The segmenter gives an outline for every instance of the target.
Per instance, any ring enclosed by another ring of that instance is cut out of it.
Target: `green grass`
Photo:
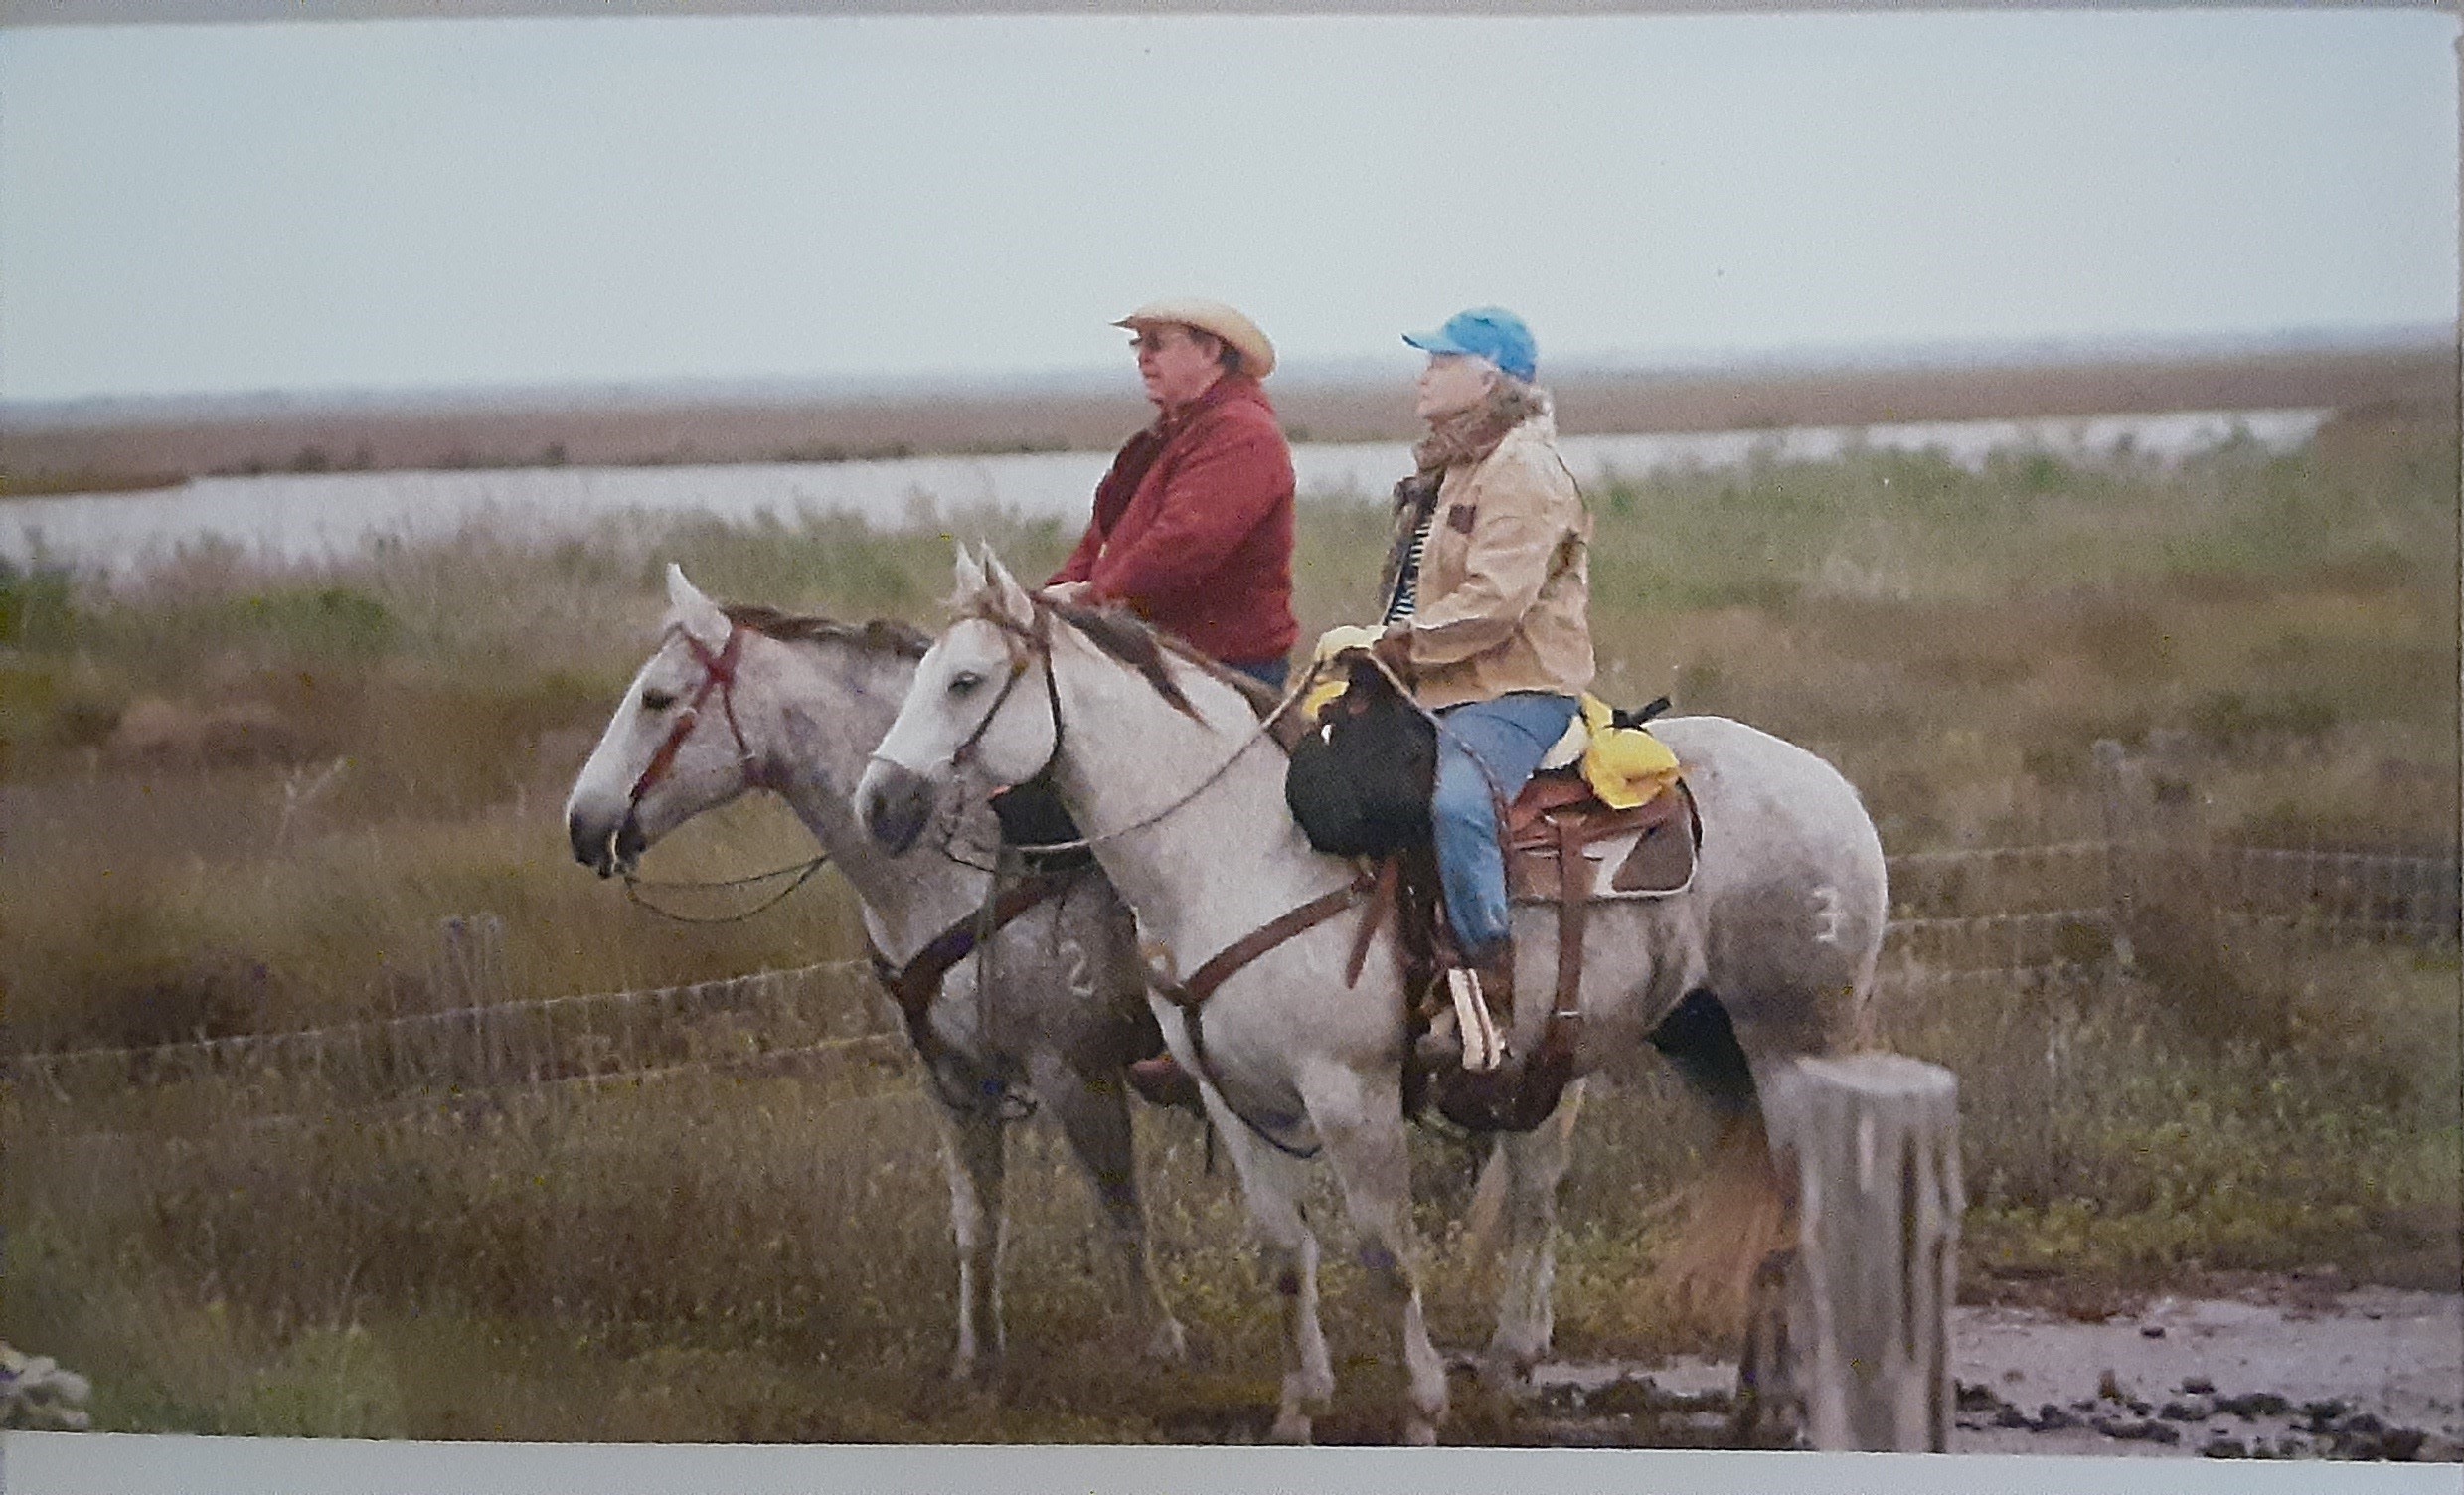
[[[1017,1360],[1002,1400],[955,1399],[934,1382],[949,1346],[953,1259],[927,1108],[908,1078],[864,1070],[807,1080],[693,1078],[389,1120],[340,1114],[254,1129],[171,1095],[144,1140],[71,1142],[38,1093],[11,1097],[0,1211],[12,1251],[0,1333],[94,1376],[98,1423],[124,1429],[494,1437],[1125,1439],[1188,1435],[1272,1402],[1274,1323],[1232,1189],[1179,1117],[1141,1118],[1167,1285],[1204,1352],[1186,1372],[1143,1370],[1107,1311],[1084,1192],[1042,1127],[1016,1137],[1008,1304]],[[50,566],[0,570],[0,995],[11,1045],[55,1049],[326,1024],[425,1011],[438,920],[483,910],[503,916],[515,997],[658,986],[855,953],[853,900],[825,877],[776,914],[723,928],[659,921],[571,864],[556,817],[566,787],[651,638],[669,558],[716,595],[837,615],[933,619],[948,584],[948,538],[812,513],[737,524],[638,515],[542,542],[492,532],[277,570],[205,546],[110,589]],[[2452,839],[2457,820],[2453,444],[2435,438],[2338,458],[2237,444],[2178,463],[2012,452],[1973,474],[1936,455],[1870,451],[1616,481],[1595,492],[1594,616],[1605,696],[1739,716],[1831,754],[1861,787],[1892,851],[2098,835],[2091,744],[2183,736],[2208,829],[2282,844],[2408,845]],[[2224,939],[2192,909],[2142,928],[2140,975],[2050,988],[1971,980],[1892,993],[1878,1036],[1962,1075],[1971,1286],[2039,1270],[2120,1290],[2325,1262],[2382,1281],[2457,1283],[2457,970],[2453,956]],[[1657,1207],[1696,1173],[1713,1138],[1661,1072],[1638,1068],[1592,1104],[1565,1193],[1559,1344],[1581,1356],[1695,1345],[1640,1288],[1666,1227]],[[1364,615],[1386,534],[1377,505],[1305,501],[1297,581],[1305,629]],[[1474,1159],[1426,1136],[1415,1151],[1434,1330],[1448,1344],[1486,1335],[1485,1294],[1453,1247]],[[1328,1230],[1327,1310],[1348,1415],[1374,1420],[1391,1397],[1391,1344],[1336,1226]],[[653,855],[652,876],[726,875],[793,860],[805,839],[778,806],[748,803],[686,828]],[[2098,894],[1914,873],[1893,892],[1907,912],[1947,915]],[[1038,577],[1066,551],[1064,527],[969,513],[946,523]],[[815,1027],[845,1032],[870,1020],[852,993]]]

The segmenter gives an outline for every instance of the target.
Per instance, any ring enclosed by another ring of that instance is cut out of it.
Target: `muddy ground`
[[[1960,1394],[1950,1451],[2213,1457],[2304,1457],[2464,1461],[2464,1295],[2282,1278],[2248,1282],[2220,1296],[2158,1296],[2122,1306],[2101,1319],[2082,1319],[2076,1307],[1963,1306],[1953,1312],[1953,1372]],[[1658,1366],[1550,1364],[1535,1372],[1533,1392],[1488,1430],[1497,1441],[1588,1446],[1726,1446],[1732,1364],[1681,1358]]]

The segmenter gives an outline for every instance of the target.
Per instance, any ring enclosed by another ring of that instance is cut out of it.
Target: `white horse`
[[[1250,701],[1214,672],[1118,615],[1090,615],[1029,594],[990,557],[959,553],[959,617],[931,647],[856,794],[869,829],[887,847],[910,845],[958,757],[995,783],[1049,775],[1133,910],[1148,948],[1170,951],[1181,978],[1263,925],[1354,881],[1354,866],[1312,851],[1283,805],[1284,755],[1262,740]],[[1754,1066],[1835,1045],[1850,1032],[1871,981],[1886,917],[1884,857],[1856,792],[1833,768],[1805,750],[1729,720],[1686,717],[1652,729],[1678,754],[1700,807],[1704,837],[1691,890],[1663,900],[1594,904],[1585,926],[1578,1073],[1652,1042],[1710,1097],[1739,1115],[1755,1113]],[[1333,1387],[1316,1305],[1317,1245],[1299,1210],[1296,1150],[1322,1143],[1363,1240],[1361,1260],[1398,1312],[1410,1441],[1431,1442],[1448,1405],[1444,1370],[1425,1333],[1411,1226],[1401,1082],[1406,996],[1384,929],[1353,985],[1344,977],[1360,927],[1355,914],[1322,921],[1258,954],[1222,983],[1203,1007],[1203,1065],[1181,1010],[1150,994],[1175,1057],[1205,1079],[1205,1100],[1234,1162],[1286,1307],[1287,1353],[1276,1435],[1304,1440]],[[1511,1248],[1494,1354],[1528,1362],[1547,1348],[1551,1197],[1564,1162],[1562,1127],[1504,1142]],[[1724,1152],[1744,1187],[1769,1196],[1761,1228],[1720,1243],[1750,1273],[1778,1244],[1781,1211],[1766,1152]],[[1551,910],[1517,910],[1518,990],[1548,991],[1557,949]],[[1512,1047],[1533,1054],[1551,1003],[1519,1003]]]
[[[782,794],[859,894],[878,968],[912,974],[913,1012],[903,1012],[939,1106],[959,1268],[956,1375],[987,1373],[1005,1345],[998,1285],[1004,1237],[1004,1124],[1018,1080],[1058,1123],[1095,1193],[1121,1286],[1154,1357],[1181,1359],[1185,1333],[1166,1304],[1150,1253],[1121,1066],[1152,1042],[1131,925],[1115,894],[1092,868],[1000,926],[988,947],[994,975],[986,982],[982,952],[965,953],[938,978],[915,963],[938,943],[936,964],[973,945],[992,875],[931,847],[894,858],[863,834],[851,803],[855,781],[906,689],[925,639],[900,624],[845,625],[748,607],[722,609],[669,567],[669,611],[659,647],[636,675],[574,786],[565,809],[574,856],[605,876],[628,871],[645,848],[684,821],[758,787]],[[998,835],[980,804],[958,827],[962,840],[989,850]]]

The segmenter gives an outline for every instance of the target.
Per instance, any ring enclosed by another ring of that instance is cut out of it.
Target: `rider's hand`
[[[1049,600],[1066,603],[1086,604],[1091,602],[1091,581],[1077,581],[1055,583],[1044,588],[1042,594]]]

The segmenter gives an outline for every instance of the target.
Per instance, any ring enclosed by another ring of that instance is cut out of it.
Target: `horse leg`
[[[1583,1083],[1579,1079],[1567,1087],[1556,1111],[1531,1133],[1500,1133],[1494,1166],[1502,1169],[1505,1251],[1496,1327],[1480,1370],[1484,1381],[1499,1389],[1520,1383],[1547,1353],[1553,1337],[1554,1241],[1557,1192],[1571,1159],[1571,1140],[1582,1099]]]
[[[959,1264],[956,1347],[952,1375],[962,1381],[988,1373],[1006,1348],[1000,1301],[1000,1263],[1008,1230],[1004,1199],[1004,1126],[998,1118],[976,1109],[958,1110],[943,1105],[943,1154],[951,1192],[951,1221]],[[989,1333],[991,1349],[987,1355],[982,1339]]]
[[[1028,1067],[1036,1089],[1059,1124],[1076,1160],[1086,1176],[1103,1220],[1103,1234],[1119,1289],[1140,1321],[1146,1354],[1153,1359],[1178,1361],[1186,1358],[1186,1332],[1170,1310],[1154,1260],[1136,1170],[1133,1128],[1125,1086],[1118,1074],[1089,1077],[1055,1056],[1031,1056]]]
[[[1310,1113],[1344,1190],[1347,1211],[1361,1237],[1360,1260],[1379,1292],[1398,1310],[1402,1360],[1408,1379],[1404,1441],[1417,1446],[1433,1445],[1449,1405],[1444,1367],[1427,1335],[1417,1271],[1418,1248],[1409,1214],[1410,1177],[1406,1135],[1401,1120],[1398,1074],[1368,1077],[1347,1068],[1331,1067],[1305,1087]]]
[[[1204,1094],[1212,1121],[1241,1183],[1243,1203],[1261,1243],[1264,1264],[1284,1308],[1286,1359],[1277,1414],[1270,1435],[1276,1442],[1308,1443],[1312,1432],[1312,1417],[1331,1401],[1334,1379],[1318,1311],[1318,1246],[1298,1203],[1307,1179],[1302,1162],[1270,1147],[1228,1110],[1211,1086]]]

